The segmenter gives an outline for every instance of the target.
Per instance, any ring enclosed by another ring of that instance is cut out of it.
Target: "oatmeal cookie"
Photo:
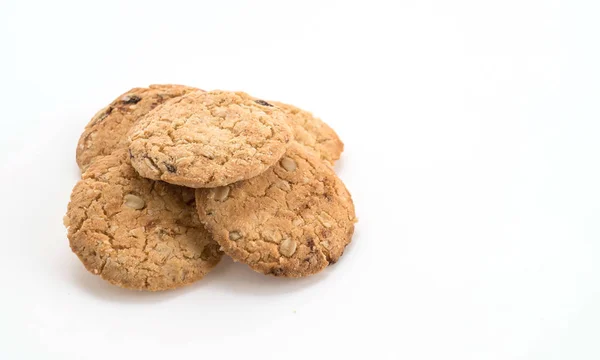
[[[149,88],[134,88],[121,95],[109,105],[97,112],[87,125],[78,142],[76,153],[76,161],[83,172],[95,157],[111,154],[116,148],[127,148],[126,136],[132,125],[141,117],[145,115],[158,105],[168,100],[182,95],[190,91],[198,89],[180,85],[150,85]]]
[[[131,289],[157,291],[179,287],[199,280],[218,263],[222,255],[217,244],[199,221],[195,212],[194,190],[151,180],[140,177],[130,164],[126,148],[107,156],[100,157],[91,164],[73,190],[65,219],[71,248],[89,271],[116,285]]]
[[[332,165],[339,159],[344,148],[344,145],[335,131],[320,119],[313,116],[310,112],[303,110],[291,105],[273,101],[269,102],[273,104],[285,112],[288,116],[289,121],[294,133],[294,140],[306,146],[312,150],[325,161]]]
[[[279,162],[261,175],[223,187],[196,190],[196,200],[199,217],[227,255],[238,261],[248,264],[255,271],[276,276],[301,277],[316,273],[338,260],[351,240],[356,220],[354,206],[350,194],[331,168],[300,144],[292,144]]]
[[[129,135],[131,160],[132,164],[141,176],[174,184],[197,188],[222,186],[253,177],[263,172],[279,160],[293,138],[292,131],[288,124],[287,116],[281,110],[262,100],[257,100],[242,92],[212,91],[210,92],[192,92],[163,105],[140,120],[132,129]]]

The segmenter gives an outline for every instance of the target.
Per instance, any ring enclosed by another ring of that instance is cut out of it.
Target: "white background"
[[[0,216],[2,228],[0,255],[0,359],[345,359],[600,359],[600,5],[599,1],[517,0],[491,1],[474,0],[334,1],[159,1],[15,1],[0,4],[0,124]],[[289,280],[262,276],[226,259],[201,282],[180,290],[162,293],[140,293],[119,289],[86,272],[69,247],[62,221],[71,191],[79,176],[73,155],[80,132],[95,112],[127,89],[154,83],[179,83],[210,89],[243,90],[262,98],[286,101],[312,111],[335,128],[347,147],[336,169],[353,194],[359,220],[353,242],[339,263],[311,279]]]

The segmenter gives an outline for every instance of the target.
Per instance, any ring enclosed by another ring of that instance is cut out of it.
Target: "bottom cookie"
[[[199,221],[195,213],[193,190],[140,177],[130,164],[127,152],[123,150],[98,159],[86,170],[73,190],[65,219],[71,248],[89,271],[116,285],[131,289],[155,291],[175,288],[189,284],[200,279],[218,263],[222,255],[217,244]]]
[[[350,194],[331,168],[300,144],[292,144],[279,162],[259,176],[220,188],[196,190],[196,200],[199,217],[224,252],[235,260],[248,264],[255,271],[276,276],[299,277],[313,274],[338,261],[346,246],[350,243],[356,220],[354,207]]]
[[[294,141],[295,141],[307,147],[316,153],[322,160],[327,162],[332,165],[339,159],[343,151],[344,145],[340,138],[333,129],[320,119],[314,116],[309,112],[288,104],[272,101],[272,103],[287,114],[290,125],[294,132]]]

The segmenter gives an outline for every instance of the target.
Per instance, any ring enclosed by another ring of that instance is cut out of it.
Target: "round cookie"
[[[216,243],[197,218],[194,202],[194,190],[141,178],[129,163],[126,148],[109,155],[97,158],[83,174],[81,179],[73,189],[65,218],[71,248],[89,271],[118,286],[131,289],[155,291],[180,287],[200,279],[218,263],[222,255]]]
[[[306,146],[312,150],[324,160],[333,165],[335,161],[339,159],[344,148],[344,144],[333,129],[320,119],[313,116],[310,112],[303,110],[291,105],[273,101],[270,102],[282,110],[287,114],[294,133],[294,140]]]
[[[279,109],[262,100],[257,100],[242,92],[212,91],[210,92],[192,92],[165,104],[140,120],[129,132],[131,161],[134,167],[143,177],[196,188],[221,186],[256,176],[266,170],[280,159],[293,137],[286,115]]]
[[[259,176],[224,187],[196,190],[196,202],[200,219],[220,245],[223,251],[237,261],[246,263],[255,271],[276,276],[301,277],[316,273],[338,260],[351,240],[356,220],[354,207],[351,196],[340,179],[335,174],[331,167],[323,163],[318,157],[301,145],[293,143],[278,163]]]
[[[172,98],[180,96],[192,90],[198,89],[180,85],[150,85],[149,88],[134,88],[116,98],[111,104],[97,112],[87,125],[79,140],[76,152],[76,161],[82,171],[98,156],[107,155],[116,149],[127,147],[126,136],[132,125],[141,117],[145,115],[158,105]]]

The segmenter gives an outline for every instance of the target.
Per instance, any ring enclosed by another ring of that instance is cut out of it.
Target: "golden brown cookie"
[[[127,149],[121,149],[110,155],[98,158],[91,164],[73,190],[65,219],[71,248],[89,271],[116,285],[126,288],[155,291],[180,287],[200,279],[219,262],[221,255],[217,244],[199,221],[195,212],[194,199],[194,190],[141,178],[129,163]]]
[[[339,159],[344,148],[344,145],[334,130],[320,119],[313,116],[310,112],[303,110],[291,105],[278,102],[270,101],[273,104],[284,111],[287,115],[294,132],[294,140],[306,146],[312,150],[324,160],[333,165],[335,161]]]
[[[126,134],[137,120],[160,104],[172,98],[180,96],[192,90],[198,89],[180,85],[150,85],[149,88],[134,88],[121,95],[109,105],[97,112],[87,125],[79,140],[76,153],[76,161],[82,171],[86,169],[93,159],[99,156],[107,155],[116,149],[127,147]]]
[[[132,165],[143,177],[196,188],[221,186],[253,177],[263,172],[281,158],[293,136],[286,116],[281,110],[262,100],[257,100],[242,92],[213,91],[209,92],[193,92],[165,104],[141,119],[132,129],[129,135],[131,159]]]
[[[338,260],[351,240],[356,220],[354,207],[350,194],[331,168],[300,144],[293,143],[278,163],[259,176],[227,186],[211,189],[196,189],[196,201],[200,219],[220,245],[223,251],[237,261],[244,262],[257,272],[278,276],[301,277],[316,273]]]

